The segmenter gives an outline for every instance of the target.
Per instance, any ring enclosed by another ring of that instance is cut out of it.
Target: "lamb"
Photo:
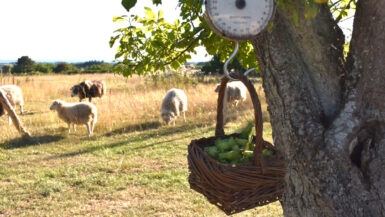
[[[247,90],[244,84],[240,81],[235,81],[227,83],[227,84],[225,92],[225,99],[224,103],[229,104],[236,106],[241,102],[245,101],[246,99],[246,92]],[[219,92],[220,84],[218,84],[215,90],[215,92]]]
[[[70,131],[71,124],[73,124],[73,130],[76,131],[76,124],[86,124],[89,138],[93,132],[94,128],[97,121],[97,108],[93,104],[88,102],[72,103],[68,103],[61,100],[54,100],[51,106],[50,105],[50,110],[56,110],[59,118],[66,122],[68,125],[68,135]]]
[[[8,100],[15,110],[16,110],[16,106],[20,106],[20,114],[23,114],[23,107],[24,103],[21,90],[18,86],[14,85],[3,85],[5,86],[1,86],[0,88],[4,90],[6,94],[6,96]],[[0,116],[4,115],[7,113],[2,104],[0,102]],[[11,117],[9,117],[9,125],[11,125],[12,121]]]
[[[89,98],[89,102],[91,102],[92,98],[98,97],[101,98],[106,92],[107,91],[105,82],[100,80],[96,80],[92,81],[87,80],[80,83],[81,84],[74,85],[71,89],[71,97],[78,96],[79,98],[79,102],[80,102],[85,98]]]
[[[175,122],[177,117],[180,116],[180,113],[183,113],[184,122],[186,122],[185,111],[187,111],[187,97],[184,92],[183,90],[173,88],[168,91],[165,96],[162,102],[161,109],[161,116],[163,120],[167,125],[171,122],[173,122],[174,127],[175,126]]]

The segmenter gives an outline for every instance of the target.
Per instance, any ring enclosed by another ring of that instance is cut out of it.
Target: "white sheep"
[[[245,85],[240,81],[234,81],[232,82],[228,82],[226,88],[224,98],[225,96],[224,106],[228,104],[232,104],[232,105],[236,106],[241,102],[245,101],[246,99],[246,92],[247,90]],[[218,84],[215,90],[215,92],[219,92],[220,84]]]
[[[181,114],[179,113],[183,113],[184,122],[186,122],[185,111],[187,111],[187,97],[184,92],[183,90],[173,88],[168,91],[164,98],[162,102],[161,109],[161,116],[163,120],[167,125],[171,122],[173,122],[174,127],[176,118]]]
[[[23,114],[23,107],[24,103],[21,90],[18,86],[14,85],[3,85],[5,86],[1,86],[0,88],[4,90],[6,94],[6,96],[8,100],[15,110],[16,110],[16,106],[20,106],[20,114]],[[6,114],[6,110],[3,109],[5,108],[0,108],[0,116]],[[12,120],[9,116],[9,125],[11,125],[12,121]]]
[[[91,103],[87,102],[75,103],[68,103],[61,100],[54,100],[51,106],[50,105],[50,110],[56,110],[59,118],[66,122],[68,125],[68,135],[70,131],[71,124],[73,124],[73,130],[76,131],[76,124],[84,124],[87,126],[88,136],[90,137],[93,132],[95,125],[97,121],[97,110],[96,106]]]

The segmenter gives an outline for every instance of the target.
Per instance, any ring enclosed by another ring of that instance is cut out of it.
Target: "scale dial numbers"
[[[247,40],[252,39],[259,33],[267,27],[274,13],[275,5],[275,0],[206,0],[205,4],[206,8],[205,17],[212,29],[221,36],[233,40]]]

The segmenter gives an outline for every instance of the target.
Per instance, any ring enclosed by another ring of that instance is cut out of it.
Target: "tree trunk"
[[[2,109],[6,110],[9,116],[11,117],[12,121],[12,122],[20,134],[25,138],[30,140],[31,138],[30,133],[22,126],[21,122],[11,104],[6,96],[7,95],[5,91],[1,89],[0,90],[0,103],[2,107]]]
[[[314,19],[301,19],[305,11],[305,1],[290,0],[290,8],[277,7],[272,29],[261,34],[252,41],[260,67],[272,125],[274,142],[277,148],[286,156],[288,163],[286,181],[286,190],[282,204],[285,216],[385,216],[385,54],[385,0],[358,0],[350,51],[346,62],[343,53],[344,37],[326,5],[319,5],[319,12]],[[299,21],[297,25],[293,22],[292,13],[293,9],[298,12]]]

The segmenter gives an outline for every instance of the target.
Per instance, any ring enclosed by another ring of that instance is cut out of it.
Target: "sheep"
[[[186,122],[185,112],[187,111],[187,97],[182,89],[178,89],[173,88],[168,91],[163,99],[161,107],[161,116],[163,120],[168,126],[170,122],[173,122],[174,127],[176,118],[181,114],[179,113],[183,113],[184,122]]]
[[[224,101],[225,105],[230,104],[235,105],[233,106],[238,106],[239,103],[245,101],[246,99],[246,92],[247,90],[244,84],[240,81],[234,81],[227,83],[227,84],[225,92],[225,96],[224,96],[226,100]],[[219,92],[220,86],[220,84],[218,84],[215,90],[215,92]]]
[[[224,95],[223,108],[223,124],[225,124],[228,120],[228,105],[231,105],[237,107],[239,103],[245,101],[246,99],[246,93],[247,89],[244,84],[240,81],[233,81],[227,83]],[[215,90],[215,92],[219,92],[220,86],[220,84],[218,84]]]
[[[6,94],[6,96],[8,100],[15,110],[16,110],[16,106],[20,106],[20,114],[23,114],[23,107],[24,103],[21,90],[18,86],[14,85],[5,85],[0,87]],[[0,104],[0,116],[7,114],[6,110],[2,107],[4,106]],[[9,125],[13,124],[12,123],[12,120],[10,116],[9,118]]]
[[[86,124],[89,138],[93,132],[94,128],[97,121],[97,110],[96,106],[91,103],[87,102],[73,103],[68,103],[61,100],[54,100],[51,106],[50,105],[50,110],[56,110],[59,118],[66,122],[68,125],[68,135],[70,132],[71,123],[73,126],[74,133],[76,130],[76,124]]]
[[[93,97],[97,97],[101,98],[106,92],[107,91],[105,82],[100,80],[96,80],[92,81],[87,80],[80,83],[81,84],[74,85],[71,89],[71,97],[78,96],[79,98],[79,102],[80,102],[85,98],[89,98],[89,102],[91,102]]]

